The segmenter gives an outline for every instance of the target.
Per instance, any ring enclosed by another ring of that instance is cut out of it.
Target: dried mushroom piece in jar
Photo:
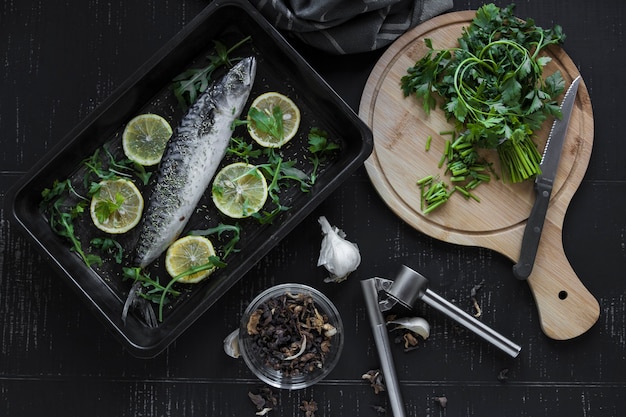
[[[252,339],[252,354],[262,358],[264,364],[288,377],[310,373],[323,367],[327,355],[330,351],[333,336],[337,333],[336,328],[330,323],[327,315],[320,311],[311,295],[304,293],[286,293],[270,298],[262,303],[258,307],[250,316],[246,326],[248,334]]]

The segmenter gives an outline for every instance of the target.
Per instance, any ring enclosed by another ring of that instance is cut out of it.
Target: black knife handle
[[[517,279],[524,280],[528,278],[532,271],[548,207],[553,184],[538,182],[535,183],[536,199],[532,208],[524,231],[519,259],[517,263],[513,267],[513,274]]]

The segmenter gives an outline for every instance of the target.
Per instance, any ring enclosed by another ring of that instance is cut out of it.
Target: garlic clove
[[[387,321],[387,325],[394,324],[397,326],[392,330],[402,329],[406,329],[421,336],[424,339],[428,339],[430,332],[430,326],[428,322],[424,318],[418,317],[406,317],[398,319]]]
[[[238,358],[241,356],[239,346],[239,330],[237,329],[230,333],[224,340],[223,345],[225,353],[230,356],[234,358]]]
[[[357,269],[361,261],[361,256],[357,245],[344,239],[346,235],[341,229],[331,226],[327,219],[322,215],[318,220],[322,229],[323,237],[317,266],[324,266],[330,274],[330,277],[326,278],[324,282],[340,282],[346,279],[349,274]]]

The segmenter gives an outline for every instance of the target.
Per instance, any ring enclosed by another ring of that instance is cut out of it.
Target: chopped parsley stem
[[[428,175],[428,176],[422,178],[417,181],[417,185],[423,185],[427,183],[432,181],[433,180],[433,176],[432,175]]]
[[[448,200],[442,199],[440,200],[427,206],[423,211],[424,214],[428,214],[429,213],[443,204]]]
[[[468,191],[467,187],[455,186],[455,190],[458,191],[467,199],[471,198],[478,202],[480,202],[480,200],[477,196],[472,193]]]

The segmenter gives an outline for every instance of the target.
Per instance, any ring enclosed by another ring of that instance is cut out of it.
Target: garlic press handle
[[[406,415],[393,360],[391,352],[391,347],[385,322],[380,308],[378,295],[385,285],[385,281],[377,277],[361,281],[369,318],[373,333],[375,343],[379,356],[381,370],[383,374],[393,416],[396,417],[405,417]]]

